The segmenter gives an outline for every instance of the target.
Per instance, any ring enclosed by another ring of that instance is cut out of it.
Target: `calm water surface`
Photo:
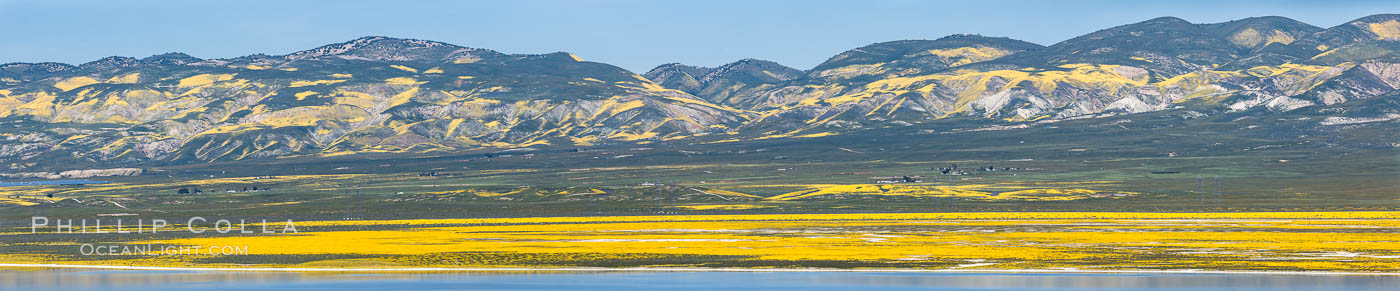
[[[1390,276],[1185,274],[1027,274],[831,272],[770,273],[758,272],[693,272],[499,273],[401,273],[379,274],[344,273],[227,272],[50,270],[30,271],[0,270],[0,290],[327,290],[451,290],[474,289],[511,290],[617,290],[621,289],[640,290],[664,289],[695,290],[760,290],[777,289],[800,290],[1140,290],[1158,291],[1179,290],[1400,290],[1400,277]]]

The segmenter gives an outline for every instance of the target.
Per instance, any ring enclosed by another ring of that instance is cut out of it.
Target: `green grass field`
[[[993,211],[1223,211],[1390,210],[1400,207],[1400,150],[1377,141],[1398,140],[1388,124],[1323,132],[1285,115],[1277,120],[1256,120],[1225,114],[1206,120],[1178,118],[1180,112],[1166,112],[1058,122],[1011,130],[968,130],[967,123],[957,120],[919,124],[909,128],[873,128],[859,133],[821,137],[718,142],[722,137],[675,143],[626,144],[588,148],[540,147],[529,150],[498,150],[424,155],[383,153],[156,166],[136,177],[102,177],[107,185],[6,187],[6,198],[27,203],[0,204],[4,221],[19,222],[31,215],[90,215],[108,213],[274,216],[310,219],[548,216],[569,215],[626,215],[668,213],[799,213]],[[1133,193],[1129,195],[1050,201],[907,195],[829,195],[782,201],[763,198],[801,191],[815,185],[872,185],[877,177],[921,176],[922,182],[898,186],[967,187],[1016,185],[1030,189],[1080,189],[1084,192]],[[723,204],[757,205],[745,209],[714,207],[697,209],[676,206]],[[971,175],[943,175],[935,169],[956,164]],[[733,191],[759,197],[708,195],[707,190]],[[987,172],[970,170],[989,166],[1021,170]],[[201,190],[199,194],[178,194],[181,188]]]

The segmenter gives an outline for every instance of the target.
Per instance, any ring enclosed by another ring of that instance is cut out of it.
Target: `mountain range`
[[[1282,17],[1259,17],[1202,25],[1169,16],[1106,29],[1047,46],[1007,38],[955,35],[933,40],[904,40],[871,44],[841,53],[807,71],[749,58],[714,68],[667,63],[640,75],[612,65],[587,61],[569,53],[511,54],[432,41],[369,36],[285,55],[254,55],[225,59],[202,59],[176,52],[142,58],[110,57],[77,66],[58,63],[13,63],[0,65],[0,158],[11,171],[82,168],[93,165],[172,164],[268,158],[319,157],[376,152],[427,154],[473,150],[677,142],[700,143],[849,134],[863,129],[945,121],[967,122],[968,126],[1004,126],[1185,108],[1204,115],[1240,111],[1263,115],[1317,108],[1365,99],[1396,98],[1400,83],[1400,14],[1372,15],[1326,29]],[[1327,120],[1391,121],[1400,118],[1400,107],[1318,111]]]

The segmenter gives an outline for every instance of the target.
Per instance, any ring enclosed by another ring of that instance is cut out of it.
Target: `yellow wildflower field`
[[[665,267],[989,269],[1178,270],[1184,269],[1379,272],[1400,272],[1400,212],[1268,212],[1232,213],[1006,212],[994,213],[779,214],[761,215],[708,215],[332,221],[297,222],[300,233],[166,238],[121,242],[134,245],[227,245],[247,247],[247,256],[205,257],[169,256],[132,258],[119,264],[232,267],[246,266],[285,267],[331,266],[346,267]],[[84,264],[113,264],[111,260],[30,254],[0,255],[0,261]]]
[[[889,196],[934,197],[946,198],[951,197],[985,200],[1055,201],[1085,199],[1095,197],[1119,197],[1137,195],[1133,192],[1083,188],[1061,188],[1059,184],[1048,188],[1038,185],[1026,185],[1018,183],[1005,183],[1001,184],[973,184],[949,186],[926,184],[830,184],[790,185],[804,190],[790,192],[766,198],[770,200],[797,200],[817,198],[828,198],[826,196]]]

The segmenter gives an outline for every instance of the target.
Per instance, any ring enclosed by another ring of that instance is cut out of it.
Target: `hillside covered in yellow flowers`
[[[564,149],[623,144],[722,142],[839,135],[877,128],[907,128],[910,135],[930,132],[909,126],[952,121],[961,131],[991,127],[1014,128],[1074,119],[1177,110],[1196,118],[1243,114],[1260,117],[1300,111],[1316,117],[1311,126],[1385,122],[1400,114],[1389,105],[1360,110],[1328,108],[1373,99],[1393,99],[1400,82],[1396,15],[1374,15],[1326,29],[1279,17],[1258,17],[1222,23],[1194,24],[1171,16],[1110,28],[1047,46],[1004,38],[969,35],[878,43],[844,52],[811,69],[801,70],[751,58],[715,68],[668,64],[641,75],[564,52],[524,56],[425,40],[367,37],[284,55],[255,55],[225,59],[202,59],[176,52],[144,58],[111,57],[76,66],[56,63],[15,63],[0,65],[0,122],[9,125],[0,130],[0,159],[14,171],[62,170],[120,164],[209,162],[270,158],[335,156],[359,153],[404,153],[415,155],[533,147]]]

